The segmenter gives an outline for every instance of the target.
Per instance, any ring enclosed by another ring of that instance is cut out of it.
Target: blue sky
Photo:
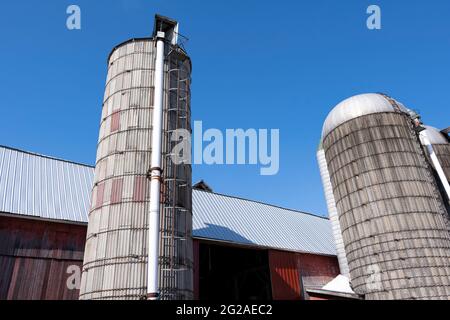
[[[213,1],[162,0],[30,1],[2,1],[0,13],[1,46],[0,61],[0,144],[94,165],[104,85],[106,77],[106,59],[112,47],[128,38],[147,36],[152,33],[154,13],[160,13],[177,19],[181,26],[180,32],[190,38],[187,49],[193,61],[192,120],[202,120],[204,128],[280,128],[280,173],[274,176],[259,176],[259,168],[252,166],[194,166],[194,180],[205,179],[217,192],[234,195],[319,214],[327,213],[315,156],[323,122],[332,107],[351,95],[368,92],[386,92],[411,108],[421,111],[425,123],[443,128],[450,125],[450,111],[448,97],[450,85],[450,2],[445,0],[423,1],[371,1],[357,0],[335,1],[328,0],[290,1],[219,0]],[[382,10],[382,30],[372,32],[366,28],[366,8],[371,4],[378,4]],[[82,31],[66,30],[66,7],[71,4],[80,5],[82,12]]]

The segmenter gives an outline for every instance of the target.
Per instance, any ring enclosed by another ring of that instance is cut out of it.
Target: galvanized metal
[[[440,183],[443,189],[443,197],[448,200],[450,197],[450,185],[447,177],[438,157],[430,140],[428,135],[427,130],[421,132],[421,139],[429,157],[432,165],[436,173]]]
[[[152,147],[151,162],[149,172],[151,181],[150,192],[151,190],[150,200],[148,238],[147,291],[147,297],[155,301],[159,296],[159,247],[160,229],[159,231],[161,204],[162,164],[163,117],[164,113],[163,107],[164,89],[164,75],[165,41],[163,32],[158,32],[156,40],[155,86],[154,88],[155,98],[152,121]]]
[[[336,126],[326,126],[323,145],[335,198],[353,286],[356,293],[364,295],[366,299],[450,299],[450,240],[448,215],[435,179],[411,120],[407,113],[400,110],[390,110],[381,98],[374,100],[361,99],[350,108],[373,111],[355,114],[344,122],[336,122]]]
[[[328,219],[298,211],[286,209],[258,202],[193,189],[192,193],[193,211],[193,237],[261,247],[285,249],[289,251],[304,252],[334,256],[336,252],[330,223]],[[8,148],[0,147],[0,196],[3,212],[24,216],[86,224],[88,220],[90,198],[92,194],[91,187],[95,168]],[[121,184],[116,182],[113,192],[113,202],[117,202],[119,195],[125,192],[129,203],[122,204],[122,208],[131,208],[132,213],[145,207],[144,200],[148,200],[148,181],[145,175],[146,167],[131,160],[130,155],[126,155],[127,163],[124,155],[117,154],[114,165],[107,167],[117,174],[139,169],[143,174],[132,181],[125,175],[126,182]],[[109,213],[113,224],[119,219],[123,220],[131,216]],[[138,211],[138,215],[132,217],[137,223],[142,223],[146,218]],[[99,216],[103,232],[109,219]],[[172,178],[166,178],[165,188],[172,186],[168,182]],[[179,193],[180,197],[190,198],[184,193]],[[96,197],[94,206],[101,206]],[[163,194],[169,195],[170,190],[166,189]],[[174,206],[170,207],[166,205],[167,210],[173,210]],[[61,171],[55,175],[55,168]],[[141,205],[134,205],[130,202],[136,202]],[[75,215],[73,208],[78,208]],[[86,209],[81,205],[86,203]],[[148,157],[142,157],[148,161]],[[255,221],[255,215],[259,220]]]
[[[40,155],[0,146],[0,212],[24,215],[46,219],[64,221],[85,221],[90,202],[90,193],[93,181],[93,171],[91,167]]]
[[[140,299],[146,297],[147,286],[148,216],[150,200],[150,184],[148,173],[151,167],[152,146],[151,142],[154,99],[155,43],[152,39],[137,39],[117,47],[110,56],[100,132],[89,222],[80,299]],[[182,230],[178,225],[171,224],[174,220],[167,213],[166,206],[172,208],[171,204],[177,200],[163,193],[163,207],[161,211],[159,265],[160,299],[189,299],[193,298],[192,287],[192,231],[191,225],[190,194],[183,195],[187,202],[179,205],[185,209],[177,217],[184,222]],[[169,90],[164,90],[164,121],[167,125],[170,103]],[[190,172],[179,174],[176,183],[191,184]],[[168,84],[171,79],[169,72],[169,59],[165,59],[164,68],[164,82]],[[190,82],[190,62],[185,53],[180,51],[184,64],[189,67],[187,78]],[[167,247],[167,232],[171,234],[170,239],[174,244],[183,241],[184,246]],[[169,163],[168,150],[164,149],[163,168]],[[170,173],[164,172],[164,179],[170,179]],[[190,117],[186,120],[190,127]]]
[[[433,148],[437,156],[444,171],[448,181],[450,182],[450,144],[433,144]]]
[[[258,202],[197,190],[193,190],[193,207],[194,237],[211,239],[246,245],[281,249],[290,251],[311,253],[334,256],[336,251],[329,219],[305,213],[282,208]]]
[[[436,128],[429,126],[423,126],[427,129],[425,131],[429,140],[432,145],[449,144],[449,142],[444,134]],[[420,139],[422,143],[424,142],[422,136],[423,135],[420,135]]]
[[[161,296],[172,299],[193,298],[193,266],[192,219],[192,171],[190,162],[175,162],[173,158],[174,147],[179,143],[176,134],[176,130],[184,130],[190,134],[192,133],[191,124],[190,86],[191,80],[191,61],[180,47],[169,47],[167,55],[168,76],[167,95],[167,111],[165,115],[164,128],[165,137],[163,146],[164,154],[164,182],[163,187],[164,203],[162,221],[160,246],[161,256],[170,257],[165,259],[160,259],[161,285]]]
[[[336,248],[339,265],[341,274],[350,279],[350,273],[347,260],[344,243],[342,237],[342,233],[340,225],[339,218],[329,173],[324,150],[321,144],[317,153],[317,158],[318,162],[327,205],[329,217],[331,223],[334,240]]]
[[[369,93],[354,96],[347,99],[338,104],[328,115],[323,126],[322,134],[322,138],[324,138],[333,130],[342,124],[350,120],[364,115],[373,114],[384,112],[396,112],[396,106],[406,112],[406,110],[401,103],[397,103],[395,108],[393,105],[386,97],[381,94]]]
[[[445,135],[437,129],[429,126],[425,126],[426,130],[425,131],[430,142],[446,176],[448,181],[450,181],[450,143]],[[421,144],[426,144],[421,134]]]

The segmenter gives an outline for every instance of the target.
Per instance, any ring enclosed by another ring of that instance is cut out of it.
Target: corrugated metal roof
[[[335,250],[330,221],[324,218],[301,212],[290,210],[253,201],[193,189],[193,233],[194,237],[286,250],[331,255],[335,255]],[[87,223],[89,208],[94,171],[92,167],[0,146],[0,212],[23,215],[47,219]]]
[[[89,210],[91,189],[92,189],[94,171],[92,167],[77,164],[70,162],[0,146],[0,212],[32,216],[45,219],[81,222],[86,222]]]
[[[194,236],[251,245],[261,246],[286,250],[334,255],[336,254],[330,221],[324,218],[301,212],[286,209],[257,202],[198,190],[193,191],[193,214]]]

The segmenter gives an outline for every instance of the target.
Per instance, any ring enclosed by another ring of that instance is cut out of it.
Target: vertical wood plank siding
[[[274,300],[293,300],[308,299],[306,288],[320,288],[337,276],[339,273],[339,265],[336,257],[331,257],[274,250],[269,250],[269,262],[271,278],[272,292],[272,296]]]
[[[78,298],[79,288],[66,286],[74,272],[70,267],[79,268],[79,276],[81,271],[86,233],[86,226],[81,226],[0,216],[0,300],[8,299],[23,300],[73,300]]]
[[[193,254],[194,260],[194,282],[193,286],[194,290],[194,300],[199,300],[200,294],[200,290],[199,292],[200,286],[200,241],[195,239],[193,241],[193,246],[194,250]]]
[[[269,259],[271,279],[272,289],[272,298],[275,300],[299,300],[301,296],[300,280],[297,263],[297,258],[296,254],[273,250],[269,250]]]

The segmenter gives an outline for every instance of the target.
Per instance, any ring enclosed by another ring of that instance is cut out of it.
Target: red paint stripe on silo
[[[104,202],[104,189],[105,185],[106,184],[102,183],[98,185],[97,190],[96,206],[97,208],[102,206]]]
[[[121,202],[122,200],[123,182],[123,178],[121,178],[113,180],[111,194],[111,204],[116,204]]]
[[[118,112],[116,112],[112,114],[111,123],[111,132],[114,132],[119,130],[120,120],[120,113]]]
[[[133,201],[137,202],[141,202],[145,201],[145,196],[148,189],[147,184],[148,186],[148,179],[144,176],[137,176],[134,181],[133,200]]]

